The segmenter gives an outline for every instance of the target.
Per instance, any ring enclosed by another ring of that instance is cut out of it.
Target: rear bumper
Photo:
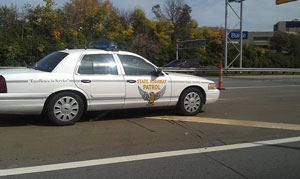
[[[14,96],[6,94],[0,94],[0,114],[41,114],[41,113],[43,109],[46,98],[38,97],[26,97]]]
[[[218,100],[220,95],[220,91],[217,89],[213,89],[215,90],[208,90],[206,93],[206,104],[214,103]]]

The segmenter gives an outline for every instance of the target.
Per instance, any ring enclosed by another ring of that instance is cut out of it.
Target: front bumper
[[[220,91],[217,89],[213,89],[215,90],[208,90],[206,93],[206,104],[209,104],[214,103],[218,100],[220,95]]]

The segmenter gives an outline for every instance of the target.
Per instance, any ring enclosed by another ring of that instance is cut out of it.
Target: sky
[[[275,0],[245,0],[243,3],[243,29],[247,31],[273,31],[273,25],[280,21],[289,21],[295,19],[300,19],[300,0],[292,2],[279,5],[275,5]],[[193,19],[197,20],[199,27],[205,26],[209,26],[216,27],[214,26],[224,27],[225,21],[225,0],[185,0],[188,5],[192,7],[192,11],[191,15]],[[149,19],[153,19],[155,17],[151,11],[152,5],[159,4],[163,6],[163,0],[110,0],[114,6],[120,9],[132,10],[136,7],[143,9]],[[27,2],[34,6],[38,4],[43,4],[43,0],[0,0],[0,6],[5,5],[10,6],[12,3],[16,5],[20,8]],[[235,26],[239,21],[233,12],[229,8],[228,27],[231,28],[239,28],[239,25]],[[64,3],[71,1],[69,0],[55,0],[58,8],[64,5]],[[239,15],[239,3],[230,3]]]

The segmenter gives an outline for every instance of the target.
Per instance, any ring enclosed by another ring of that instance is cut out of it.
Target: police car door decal
[[[148,101],[148,104],[153,104],[154,102],[155,101],[161,98],[165,94],[166,90],[166,86],[167,80],[137,80],[138,86],[138,90],[142,98],[146,101]]]
[[[138,85],[138,89],[140,94],[145,101],[148,101],[149,104],[153,104],[155,100],[156,101],[157,100],[164,95],[166,90],[166,86],[162,87],[164,88],[162,89],[156,93],[152,92],[148,93],[149,92],[143,91]]]

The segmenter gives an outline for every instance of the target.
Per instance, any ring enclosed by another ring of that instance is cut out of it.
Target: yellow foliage
[[[202,29],[201,27],[197,33],[199,33],[202,38],[209,39],[221,39],[221,41],[224,37],[224,29],[222,28],[217,28],[219,27],[214,28],[208,27],[202,27]]]
[[[113,10],[113,6],[109,0],[102,2],[104,1],[98,0],[73,0],[70,2],[65,4],[65,8],[69,10],[68,11],[74,15],[73,20],[77,23],[84,23],[88,20],[87,19],[91,14],[96,15],[98,11],[102,11],[101,10],[105,11],[105,13],[106,15],[112,11]]]
[[[204,54],[206,52],[206,48],[200,48],[199,50],[201,54]]]
[[[122,34],[126,37],[130,37],[133,33],[134,32],[131,26],[130,27],[130,28],[126,30],[122,31]]]
[[[169,46],[171,43],[171,35],[174,31],[174,26],[172,22],[171,21],[167,21],[161,18],[158,22],[152,21],[151,23],[151,27],[153,30],[155,36],[159,42],[159,44],[163,46],[164,47]]]
[[[74,30],[72,30],[72,32],[74,36],[78,36],[78,31]]]
[[[219,39],[215,39],[215,41],[214,41],[216,45],[222,45],[222,41]]]
[[[100,24],[96,24],[95,26],[97,30],[98,32],[99,30],[99,32],[103,30],[104,27]]]
[[[39,46],[37,48],[38,51],[43,52],[45,47],[43,44],[39,44]]]
[[[56,40],[60,40],[60,37],[61,33],[57,31],[53,31],[53,34]]]
[[[120,34],[117,32],[109,32],[108,35],[109,40],[115,40],[115,38]]]
[[[254,51],[260,56],[264,55],[265,53],[265,49],[261,48],[254,48]]]

